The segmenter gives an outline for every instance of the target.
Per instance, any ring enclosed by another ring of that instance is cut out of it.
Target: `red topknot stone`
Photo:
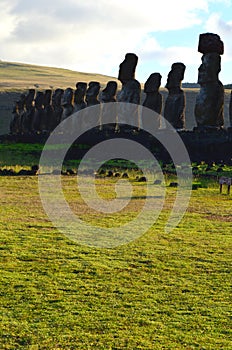
[[[205,34],[200,34],[199,38],[198,51],[199,52],[203,54],[212,53],[217,53],[221,56],[224,52],[224,45],[220,38],[220,36],[216,34],[210,33],[203,33]]]

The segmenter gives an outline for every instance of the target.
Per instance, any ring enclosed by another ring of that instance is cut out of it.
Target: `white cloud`
[[[225,53],[223,57],[223,60],[228,61],[230,61],[232,56],[232,44],[231,40],[232,34],[232,20],[227,22],[223,20],[220,13],[214,13],[212,14],[211,14],[206,23],[205,27],[207,31],[211,32],[216,33],[220,35],[221,39],[224,43]]]
[[[0,5],[2,20],[0,27],[0,58],[11,61],[19,61],[64,67],[78,70],[117,75],[118,67],[126,52],[136,52],[143,61],[148,61],[155,57],[160,63],[169,65],[174,61],[182,61],[186,64],[192,64],[196,59],[197,49],[188,47],[177,47],[174,42],[163,48],[149,33],[160,31],[167,32],[171,30],[179,30],[202,25],[202,15],[208,12],[210,2],[215,1],[219,2],[224,0],[197,0],[191,1],[181,0],[177,1],[167,0],[158,1],[150,0],[137,1],[133,0],[87,0],[83,1],[71,0],[57,0],[52,3],[46,0],[1,0]]]

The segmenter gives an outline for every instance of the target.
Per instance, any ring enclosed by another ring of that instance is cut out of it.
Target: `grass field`
[[[213,182],[208,183],[208,187],[193,191],[190,205],[183,220],[171,234],[165,234],[164,227],[172,205],[176,189],[167,188],[168,193],[164,208],[158,220],[147,233],[131,243],[112,249],[98,249],[80,245],[70,240],[55,229],[43,211],[38,191],[37,177],[7,177],[1,177],[1,221],[0,225],[1,245],[1,342],[0,349],[153,349],[232,349],[231,318],[231,212],[232,196],[220,195],[217,184]],[[76,192],[75,177],[64,176],[63,181],[66,197],[74,211],[80,215],[83,220],[87,219],[100,225],[119,225],[126,217],[129,221],[142,206],[145,185],[133,182],[134,195],[129,206],[124,209],[123,213],[99,217],[97,213],[86,210],[80,195]],[[98,185],[105,200],[112,198],[111,188],[113,184],[113,179],[98,179]]]
[[[165,233],[165,226],[171,212],[177,189],[169,186],[170,182],[176,181],[172,165],[161,164],[165,180],[160,186],[166,190],[165,205],[158,218],[146,233],[127,244],[111,249],[90,247],[71,240],[56,229],[44,211],[40,198],[37,176],[0,176],[0,271],[0,350],[125,350],[159,350],[163,349],[184,350],[230,350],[232,346],[231,314],[232,220],[231,212],[232,194],[219,194],[217,178],[222,175],[232,177],[232,167],[215,164],[208,165],[202,162],[194,165],[194,183],[200,188],[193,190],[189,206],[183,219],[171,233]],[[39,83],[42,89],[52,86],[75,86],[76,81],[99,80],[103,85],[109,78],[85,74],[77,75],[70,71],[0,62],[0,133],[8,128],[12,102],[20,91]],[[116,227],[135,218],[142,209],[146,195],[146,183],[136,181],[137,172],[122,162],[114,161],[107,165],[115,171],[128,172],[133,190],[130,202],[123,210],[114,214],[104,214],[90,209],[84,202],[77,189],[76,176],[62,176],[62,183],[65,197],[71,209],[85,222],[102,227]],[[17,173],[22,169],[28,169],[33,165],[38,164],[43,145],[36,144],[2,143],[0,145],[0,172],[5,169]],[[106,202],[115,198],[115,186],[117,179],[103,177],[96,179],[97,192]],[[188,126],[194,125],[192,113],[197,91],[186,89]],[[64,165],[64,170],[70,167],[76,170],[79,160],[68,160]],[[89,188],[87,184],[85,190],[88,195]],[[151,181],[148,186],[155,187]],[[229,101],[229,92],[225,96]]]

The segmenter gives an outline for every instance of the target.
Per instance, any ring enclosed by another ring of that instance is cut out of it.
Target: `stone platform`
[[[192,162],[199,162],[203,161],[208,162],[223,162],[232,166],[232,128],[217,130],[212,129],[202,130],[196,129],[192,131],[178,131],[178,134],[181,138],[188,152]],[[128,131],[127,127],[122,127],[120,132],[116,133],[108,130],[107,131],[95,129],[90,130],[75,141],[68,154],[68,158],[73,159],[79,159],[93,146],[105,140],[120,138],[129,139],[140,143],[149,149],[155,156],[159,160],[165,162],[170,162],[171,160],[170,155],[164,147],[155,137],[143,131]],[[44,133],[42,134],[12,135],[6,135],[0,136],[0,143],[6,142],[13,143],[39,143],[44,144],[49,136],[48,134]],[[157,132],[163,135],[161,136],[169,139],[171,131],[162,129]]]

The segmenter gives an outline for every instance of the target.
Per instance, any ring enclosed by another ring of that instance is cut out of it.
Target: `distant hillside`
[[[224,85],[224,88],[227,89],[232,90],[232,84],[228,84]]]
[[[196,83],[192,83],[186,82],[187,83],[182,83],[182,87],[185,88],[192,88],[190,89],[195,88],[199,88],[200,86],[200,85]]]
[[[185,82],[187,83],[182,83],[182,87],[185,88],[200,88],[200,85],[197,83],[191,83]],[[232,84],[228,84],[224,85],[224,88],[230,90],[232,90]]]
[[[58,87],[63,88],[71,87],[75,88],[76,82],[81,81],[85,82],[94,81],[98,81],[104,86],[109,80],[113,80],[117,81],[116,78],[104,75],[92,73],[88,73],[78,72],[66,69],[34,65],[19,63],[14,63],[10,62],[0,61],[0,91],[8,91],[25,90],[36,87],[40,89],[52,88],[54,89]]]

